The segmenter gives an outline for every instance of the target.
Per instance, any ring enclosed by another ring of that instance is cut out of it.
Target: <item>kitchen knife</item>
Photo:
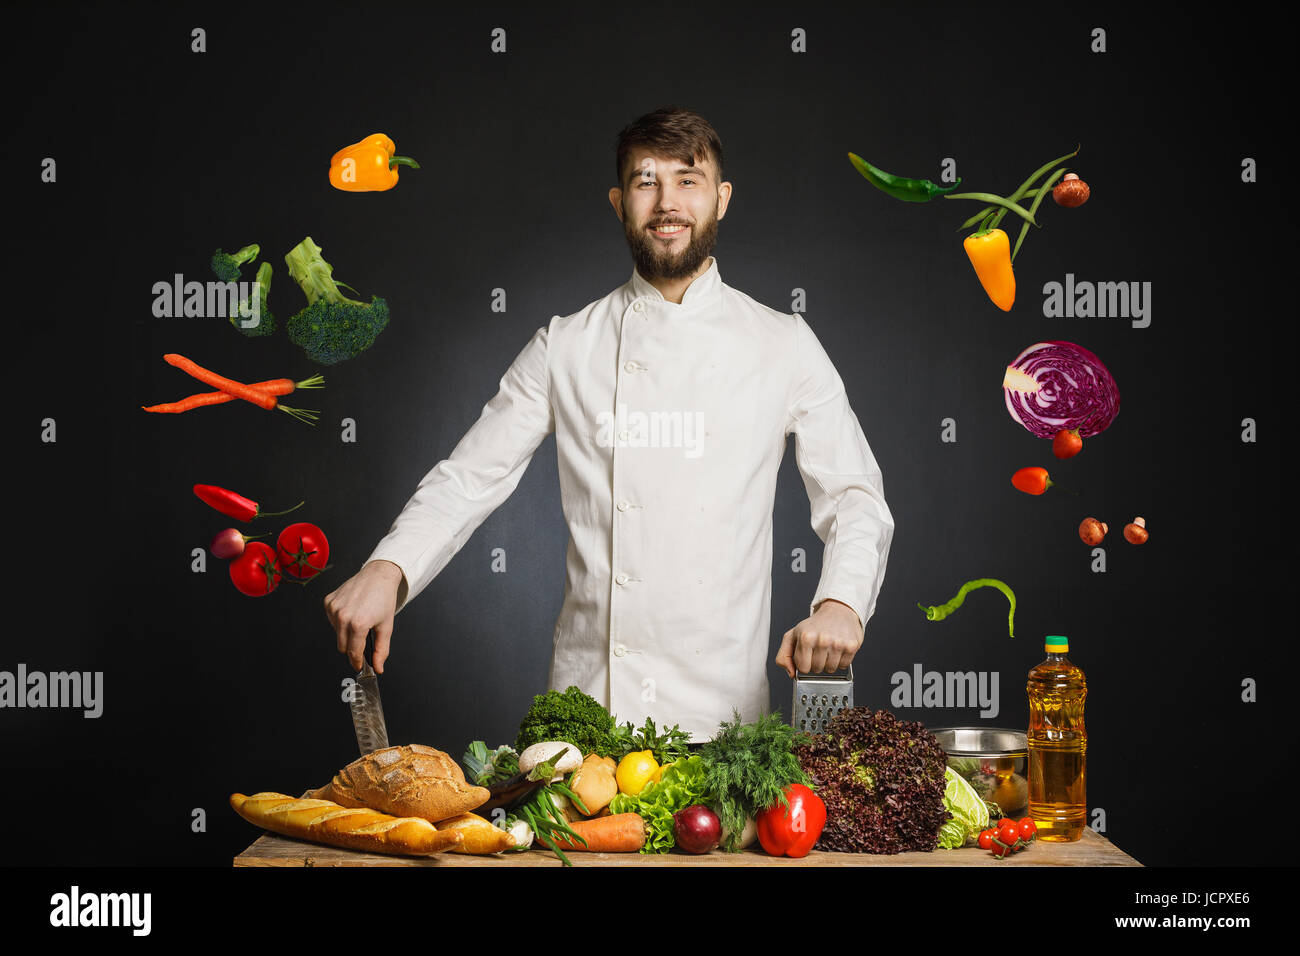
[[[370,660],[373,638],[367,634],[367,644],[363,654],[363,665],[356,678],[350,708],[361,756],[389,747],[388,737],[376,675],[371,666]]]

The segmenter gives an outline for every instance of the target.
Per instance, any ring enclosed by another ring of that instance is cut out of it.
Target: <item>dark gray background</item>
[[[1108,835],[1145,864],[1249,864],[1271,859],[1267,841],[1205,839],[1203,827],[1271,800],[1291,774],[1279,726],[1292,651],[1285,511],[1277,449],[1287,438],[1281,387],[1292,375],[1293,174],[1278,142],[1286,110],[1271,37],[1234,23],[1088,7],[824,12],[802,3],[771,14],[713,4],[674,12],[658,6],[435,12],[425,5],[303,10],[44,9],[12,24],[32,63],[10,62],[9,184],[10,447],[18,449],[8,525],[15,558],[0,668],[105,671],[105,716],[25,710],[0,713],[6,775],[35,782],[50,817],[96,799],[112,816],[88,838],[33,828],[6,837],[6,862],[225,864],[256,835],[227,808],[228,793],[315,787],[357,754],[340,682],[349,672],[320,609],[323,596],[358,568],[420,479],[468,429],[533,330],[626,282],[633,266],[608,200],[617,130],[646,111],[670,103],[701,111],[719,130],[734,194],[716,249],[722,280],[781,311],[805,288],[807,320],[834,360],[881,467],[897,530],[883,592],[855,665],[858,702],[888,707],[893,671],[999,671],[1002,727],[1026,724],[1023,678],[1049,633],[1065,633],[1089,679],[1089,805],[1105,809]],[[459,756],[469,740],[510,741],[532,695],[544,690],[566,546],[552,439],[545,441],[518,489],[399,620],[382,694],[394,742],[423,741]],[[204,282],[211,249],[257,241],[277,268],[270,304],[282,321],[300,306],[281,256],[310,234],[345,282],[389,299],[393,323],[365,356],[325,371],[328,387],[300,403],[324,410],[318,429],[241,404],[168,418],[137,410],[199,389],[160,358],[175,350],[246,382],[316,371],[286,338],[247,341],[219,321],[153,318],[151,285],[178,272]],[[1077,212],[1048,205],[1016,262],[1017,306],[1004,315],[979,290],[954,228],[975,209],[969,203],[898,204],[872,189],[844,159],[850,149],[895,172],[938,179],[942,157],[956,157],[964,187],[1008,193],[1035,167],[1075,145],[1093,199]],[[1057,338],[1081,342],[1107,362],[1124,396],[1118,421],[1066,463],[1008,418],[999,388],[1003,367],[1031,342]],[[254,601],[235,592],[220,561],[193,575],[189,552],[229,523],[189,494],[195,482],[233,487],[274,509],[309,500],[291,519],[324,526],[335,566],[321,581]],[[786,455],[775,505],[772,643],[806,614],[822,556],[792,454]],[[1041,286],[1069,272],[1084,280],[1153,282],[1153,322],[1043,318]],[[325,183],[330,154],[376,130],[423,164],[390,193],[345,195]],[[1006,637],[1004,599],[984,590],[946,623],[928,624],[914,605],[944,602],[965,579],[1002,577],[1019,595],[1016,639]],[[1025,464],[1042,464],[1081,495],[1022,496],[1007,479]],[[1094,574],[1074,528],[1086,513],[1110,522],[1107,574]],[[976,711],[898,710],[931,726],[980,723]],[[1151,542],[1133,549],[1117,533],[1137,513],[1149,519]],[[772,667],[772,705],[789,709],[790,680]],[[1260,183],[1240,183],[1241,157],[1258,159]],[[190,27],[206,27],[208,53],[189,53]],[[42,157],[58,159],[58,184],[38,182]],[[35,440],[44,417],[58,420],[57,445]],[[1260,443],[1238,440],[1244,416],[1258,419]],[[1240,702],[1242,678],[1260,680],[1259,703]],[[1089,53],[1091,27],[1108,30],[1108,52]],[[956,418],[959,442],[940,443],[940,419]],[[495,26],[508,30],[508,53],[488,52]],[[357,420],[358,443],[339,442],[341,418]],[[808,53],[790,53],[791,28],[807,30]],[[794,547],[809,551],[807,574],[789,571]],[[207,833],[190,832],[191,809],[207,810]],[[496,547],[507,550],[508,573],[489,572]],[[496,287],[508,293],[506,314],[489,310]]]

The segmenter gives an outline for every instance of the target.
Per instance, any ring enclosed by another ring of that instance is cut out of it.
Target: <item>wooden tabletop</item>
[[[566,854],[574,865],[661,867],[666,866],[996,866],[1054,866],[1087,867],[1136,866],[1142,865],[1095,831],[1085,828],[1081,840],[1071,843],[1049,843],[1037,841],[1008,858],[998,861],[987,851],[974,848],[883,855],[819,852],[815,851],[800,859],[771,857],[756,847],[738,854],[716,851],[701,856],[675,852],[657,855],[574,852]],[[434,866],[475,867],[561,866],[560,861],[547,850],[487,856],[475,856],[449,852],[430,857],[405,857],[366,853],[322,846],[266,832],[233,860],[236,867]]]

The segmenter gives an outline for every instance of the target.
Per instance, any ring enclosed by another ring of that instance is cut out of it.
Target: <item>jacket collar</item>
[[[674,309],[684,309],[713,304],[720,295],[722,286],[716,257],[711,257],[711,261],[707,270],[696,278],[687,288],[680,304],[668,302],[657,288],[639,274],[635,268],[629,284],[634,298],[646,298],[666,305]]]

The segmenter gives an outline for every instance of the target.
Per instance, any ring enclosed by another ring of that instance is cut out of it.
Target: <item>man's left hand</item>
[[[793,678],[797,670],[804,673],[829,673],[848,667],[863,642],[863,627],[855,611],[847,605],[833,599],[826,599],[817,608],[811,617],[805,619],[783,635],[782,644],[774,660]]]

